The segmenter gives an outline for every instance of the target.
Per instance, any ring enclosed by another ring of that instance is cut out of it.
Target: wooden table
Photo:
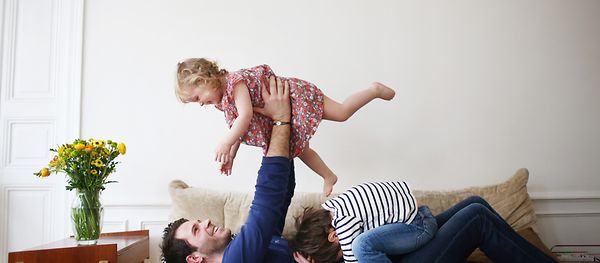
[[[149,230],[141,230],[139,231],[116,232],[102,234],[96,245],[82,246],[78,246],[73,237],[68,238],[22,251],[12,252],[9,253],[9,263],[33,263],[37,262],[76,263],[125,263],[142,262],[149,257]]]

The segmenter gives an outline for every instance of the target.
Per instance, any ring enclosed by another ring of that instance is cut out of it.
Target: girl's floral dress
[[[292,133],[290,147],[290,155],[295,158],[302,153],[311,137],[315,133],[323,115],[324,103],[324,93],[313,84],[306,81],[294,78],[281,78],[282,81],[288,81],[290,89],[290,94],[292,113]],[[239,81],[244,81],[249,91],[253,107],[264,107],[264,102],[261,95],[262,85],[269,88],[269,78],[275,75],[268,65],[262,65],[251,68],[232,72],[227,75],[223,96],[220,104],[216,104],[215,107],[224,112],[225,118],[230,128],[238,115],[233,96],[233,89]],[[266,154],[271,135],[272,126],[272,119],[254,111],[250,125],[240,139],[245,144],[263,148],[263,153]]]

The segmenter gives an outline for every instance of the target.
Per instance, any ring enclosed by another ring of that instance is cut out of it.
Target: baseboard
[[[588,244],[596,244],[600,235],[600,229],[596,226],[600,224],[600,193],[592,192],[564,192],[556,193],[530,194],[537,216],[537,225],[539,233],[544,243],[550,247],[557,245]]]

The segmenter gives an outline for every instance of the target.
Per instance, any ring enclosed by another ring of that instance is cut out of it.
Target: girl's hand
[[[294,251],[293,256],[296,262],[301,263],[315,263],[315,261],[310,257],[305,257],[299,252],[295,252]]]
[[[231,175],[232,168],[233,164],[234,158],[233,156],[230,156],[230,158],[228,162],[224,163],[221,164],[220,169],[221,174],[227,176]]]
[[[232,146],[231,144],[223,143],[224,142],[220,143],[215,151],[215,161],[220,162],[218,163],[224,164],[228,162],[230,158],[229,159],[229,154]]]

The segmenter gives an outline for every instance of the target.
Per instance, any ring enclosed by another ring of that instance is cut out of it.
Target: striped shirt
[[[357,185],[349,189],[338,196],[328,200],[322,204],[323,208],[332,212],[332,224],[336,231],[343,254],[343,258],[345,262],[357,262],[357,260],[352,252],[352,241],[360,234],[368,230],[387,224],[400,222],[410,224],[417,214],[417,201],[413,194],[409,185],[405,182],[372,182]]]

